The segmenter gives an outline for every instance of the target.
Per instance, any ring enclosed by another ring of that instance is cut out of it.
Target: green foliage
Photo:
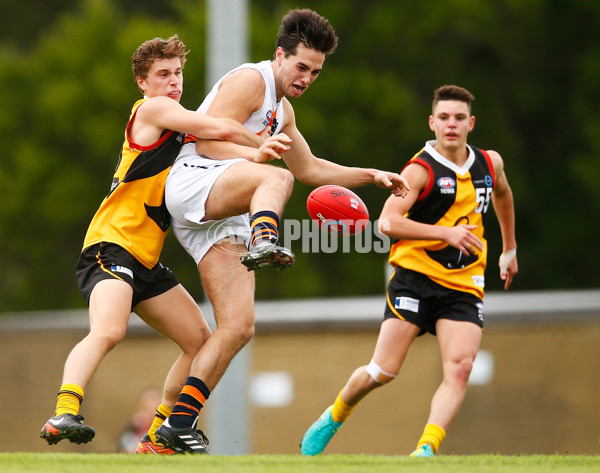
[[[600,4],[591,1],[433,0],[418,2],[339,0],[306,0],[301,6],[315,9],[331,21],[340,39],[339,49],[326,62],[322,74],[306,95],[294,103],[298,125],[316,155],[342,164],[398,170],[432,135],[427,126],[432,90],[443,83],[456,83],[471,89],[477,97],[473,109],[478,121],[470,142],[501,153],[515,195],[520,271],[514,282],[514,290],[598,287],[600,251],[591,228],[600,214],[599,117],[594,111],[600,99],[597,84],[600,77],[600,37],[595,33],[600,22]],[[99,0],[48,2],[36,0],[25,10],[18,3],[7,6],[0,42],[0,137],[6,146],[0,164],[0,181],[5,197],[0,208],[1,267],[0,311],[83,306],[73,272],[87,225],[109,187],[130,107],[139,96],[128,62],[133,51],[144,39],[178,33],[191,50],[185,72],[184,106],[194,110],[204,97],[206,2],[179,0],[174,2]],[[285,273],[259,272],[257,294],[261,298],[382,294],[385,254],[304,254],[294,247],[299,256],[295,269]],[[265,0],[250,3],[250,60],[271,59],[281,16],[298,2]],[[171,236],[162,257],[194,297],[202,298],[196,267]],[[495,265],[501,249],[499,233],[491,215],[488,291],[502,288]],[[284,215],[288,219],[306,219],[305,200],[311,189],[298,183]],[[370,208],[372,221],[377,218],[388,193],[370,186],[356,190]]]
[[[0,263],[7,271],[0,287],[0,309],[30,309],[81,305],[83,301],[75,284],[74,269],[88,223],[100,202],[109,189],[130,107],[139,94],[128,65],[131,54],[144,38],[152,37],[162,28],[147,19],[126,24],[122,12],[114,1],[88,0],[77,10],[62,16],[49,28],[30,52],[3,55],[0,80],[5,106],[0,113],[0,134],[9,145],[2,160],[0,182],[8,198],[0,213],[0,229],[4,250],[0,255]]]

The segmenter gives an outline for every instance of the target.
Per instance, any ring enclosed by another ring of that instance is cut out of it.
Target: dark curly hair
[[[284,52],[286,57],[295,54],[299,44],[303,44],[306,47],[323,53],[326,55],[332,54],[337,49],[338,39],[334,30],[329,21],[315,12],[309,9],[295,9],[289,11],[283,18],[280,26],[276,43],[276,48],[281,47]]]

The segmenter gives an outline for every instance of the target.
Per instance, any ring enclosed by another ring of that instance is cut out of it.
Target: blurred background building
[[[555,292],[508,294],[491,293],[486,300],[486,326],[482,345],[463,407],[443,445],[443,454],[497,453],[502,454],[600,454],[600,412],[598,374],[600,355],[600,291]],[[353,369],[369,362],[382,313],[382,297],[261,302],[257,304],[257,332],[254,341],[239,354],[220,385],[213,392],[199,423],[211,441],[210,448],[216,454],[258,454],[299,453],[298,445],[305,430],[333,399]],[[5,314],[0,320],[3,342],[0,346],[0,403],[5,406],[3,418],[13,427],[0,431],[0,440],[5,451],[41,451],[116,452],[118,438],[137,408],[139,396],[164,378],[177,354],[177,347],[132,316],[128,337],[107,356],[87,390],[81,412],[98,433],[90,444],[77,446],[64,442],[50,448],[38,435],[43,423],[52,413],[64,362],[70,349],[88,329],[86,311],[57,311],[48,313]],[[392,384],[366,398],[328,448],[326,453],[358,453],[402,455],[412,452],[428,414],[430,398],[442,378],[436,339],[428,334],[416,340],[398,377]],[[203,312],[211,319],[211,307],[202,305]]]

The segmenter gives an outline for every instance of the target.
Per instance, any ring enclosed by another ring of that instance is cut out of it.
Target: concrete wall
[[[600,343],[600,320],[593,323],[543,326],[537,325],[506,326],[485,330],[482,348],[494,354],[495,376],[489,385],[470,386],[463,406],[439,453],[452,454],[497,453],[501,454],[540,453],[600,454]],[[333,400],[353,369],[370,360],[376,332],[364,333],[274,335],[259,337],[254,347],[253,369],[288,370],[294,378],[296,389],[294,405],[287,409],[253,409],[254,451],[264,453],[294,453],[305,430]],[[327,449],[328,453],[407,454],[413,450],[425,424],[431,398],[441,379],[439,353],[435,338],[427,335],[416,340],[397,379],[371,394],[362,401]]]
[[[600,311],[587,307],[582,310],[556,311],[535,316],[526,311],[489,319],[481,347],[493,355],[495,375],[489,384],[469,387],[465,402],[439,453],[446,454],[498,453],[502,454],[539,453],[600,454],[600,419]],[[70,350],[86,333],[87,319],[84,311],[65,315],[40,314],[0,317],[0,332],[4,341],[0,345],[0,400],[5,428],[0,429],[0,444],[4,451],[40,451],[114,452],[119,434],[134,410],[139,393],[147,387],[160,385],[178,352],[173,343],[135,325],[124,342],[107,356],[87,390],[82,413],[98,433],[89,445],[75,446],[66,442],[50,447],[38,437],[40,428],[53,411],[65,359]],[[289,324],[273,324],[265,317],[258,317],[257,334],[248,352],[249,377],[263,372],[286,372],[293,381],[293,401],[286,407],[258,407],[249,403],[248,453],[297,453],[300,440],[305,430],[333,400],[351,372],[369,361],[377,334],[379,315],[351,323],[314,318],[309,308],[299,309],[299,313],[311,314],[312,324],[302,325],[294,321],[294,307],[276,304],[257,308],[267,315],[270,307],[280,307],[280,318]],[[426,421],[430,399],[440,380],[441,372],[436,338],[427,335],[416,340],[398,378],[392,383],[372,393],[359,406],[328,448],[329,453],[409,454],[414,447]],[[210,439],[204,418],[200,422]],[[211,397],[205,409],[215,400]]]

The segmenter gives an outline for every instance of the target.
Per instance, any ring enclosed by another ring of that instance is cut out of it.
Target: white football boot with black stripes
[[[170,426],[168,417],[157,430],[156,435],[158,441],[178,453],[205,454],[210,454],[207,448],[209,442],[208,439],[201,430],[195,430],[199,418],[196,418],[191,428],[178,429]]]
[[[246,267],[248,271],[255,271],[266,267],[270,267],[279,270],[281,270],[292,266],[295,260],[295,256],[292,251],[279,245],[276,241],[272,242],[267,240],[259,242],[251,248],[248,252],[241,256],[240,261]]]

